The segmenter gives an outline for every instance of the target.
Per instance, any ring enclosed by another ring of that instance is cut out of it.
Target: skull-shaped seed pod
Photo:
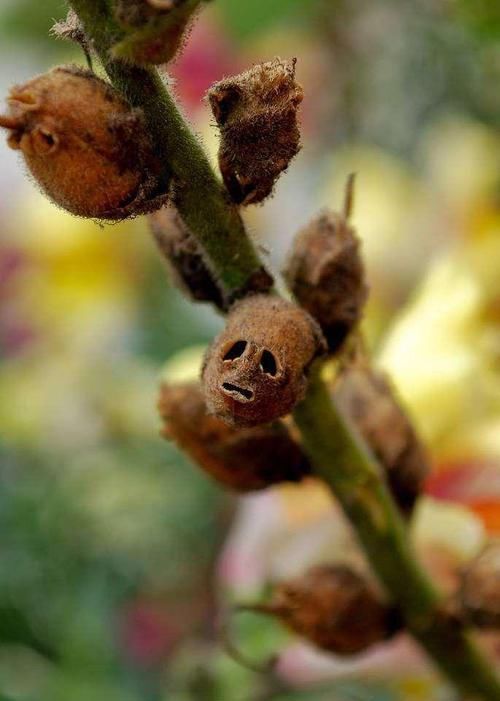
[[[371,585],[360,575],[346,566],[340,565],[321,565],[312,568],[302,575],[278,585],[274,591],[270,603],[254,607],[256,611],[274,615],[293,631],[321,649],[339,655],[350,655],[362,652],[372,645],[387,639],[396,633],[401,627],[400,619],[396,612],[384,602]]]
[[[298,108],[303,98],[302,88],[295,82],[295,60],[281,60],[276,58],[272,61],[259,64],[239,75],[227,78],[213,85],[208,94],[210,105],[220,130],[219,165],[225,184],[234,203],[245,205],[261,202],[271,193],[276,180],[300,149],[300,135],[297,119]]]
[[[354,230],[347,221],[347,217],[329,210],[321,213],[299,232],[295,240],[284,274],[286,280],[297,301],[317,320],[323,331],[331,353],[338,351],[353,328],[359,323],[367,296],[364,268],[359,249],[359,241]]]
[[[76,215],[107,220],[118,220],[157,209],[166,201],[169,182],[149,140],[140,111],[132,109],[112,87],[89,71],[77,67],[67,66],[54,69],[12,89],[9,98],[9,113],[0,117],[0,126],[11,130],[7,141],[12,148],[21,150],[32,176],[48,196],[58,205]]]
[[[252,426],[272,421],[289,413],[305,393],[307,382],[306,374],[311,362],[325,349],[324,340],[316,323],[304,310],[285,300],[270,295],[253,295],[235,304],[229,313],[225,329],[214,341],[206,353],[202,373],[208,410],[228,423],[237,426]]]
[[[411,422],[399,402],[388,378],[381,372],[370,367],[368,363],[361,360],[347,366],[340,372],[333,389],[333,398],[358,429],[368,446],[385,470],[389,486],[402,511],[409,515],[422,489],[424,481],[430,470],[429,458]]]
[[[211,302],[220,309],[224,309],[224,300],[220,289],[214,277],[206,264],[201,248],[174,207],[164,207],[149,216],[151,230],[169,270],[171,278],[175,285],[194,300]]]
[[[286,426],[281,421],[269,425],[240,429],[231,427],[207,412],[203,393],[199,384],[162,385],[158,405],[163,424],[163,435],[168,439],[173,440],[209,475],[223,485],[238,492],[246,492],[259,490],[281,482],[297,482],[310,473],[310,465],[299,444],[292,437]]]
[[[115,16],[119,23],[125,30],[125,36],[112,49],[112,55],[142,64],[164,64],[171,60],[181,48],[186,32],[194,14],[203,0],[115,0]]]
[[[493,542],[486,547],[472,562],[467,565],[463,572],[459,595],[460,599],[460,607],[467,620],[474,625],[486,629],[491,628],[497,630],[500,626],[500,542]]]

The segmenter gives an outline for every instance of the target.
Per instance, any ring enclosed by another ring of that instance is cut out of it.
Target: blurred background
[[[317,483],[278,488],[238,500],[215,486],[160,436],[155,408],[159,379],[196,377],[203,348],[223,323],[209,308],[190,304],[171,286],[143,219],[105,227],[67,215],[46,201],[29,181],[16,153],[0,145],[0,701],[339,701],[451,701],[455,698],[406,635],[351,659],[321,655],[261,618],[245,617],[234,626],[239,647],[254,661],[280,651],[276,674],[261,677],[236,664],[222,651],[215,628],[222,607],[233,600],[260,599],[270,582],[301,572],[311,563],[348,559],[365,565],[339,509]],[[363,241],[371,291],[364,327],[377,362],[389,371],[430,450],[434,469],[410,528],[418,553],[444,588],[453,588],[456,572],[492,538],[500,537],[500,80],[500,4],[486,0],[215,0],[202,11],[184,51],[170,70],[181,106],[215,162],[217,134],[203,95],[213,81],[275,56],[297,56],[298,78],[306,91],[302,111],[302,151],[278,184],[273,200],[244,212],[249,229],[274,271],[280,271],[293,235],[320,207],[340,207],[347,173],[358,173],[354,222]],[[77,48],[50,37],[50,26],[65,14],[62,0],[2,0],[0,8],[0,93],[57,63],[85,62]],[[485,638],[485,643],[500,661],[499,640]]]

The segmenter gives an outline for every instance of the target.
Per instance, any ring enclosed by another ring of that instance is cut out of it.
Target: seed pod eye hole
[[[261,356],[260,363],[260,368],[264,373],[273,377],[277,375],[277,365],[275,357],[269,350],[264,350]]]
[[[42,128],[35,128],[32,133],[32,141],[35,152],[40,155],[46,155],[54,151],[58,145],[58,139],[56,135]]]
[[[243,355],[245,351],[247,346],[247,342],[243,340],[238,340],[233,344],[225,354],[223,358],[224,361],[228,361],[237,359]]]

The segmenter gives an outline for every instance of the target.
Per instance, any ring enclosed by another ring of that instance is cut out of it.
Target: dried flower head
[[[164,207],[150,215],[149,219],[152,232],[165,261],[169,268],[173,282],[188,295],[195,300],[213,302],[219,309],[224,309],[223,295],[204,259],[202,249],[190,232],[175,208],[171,207]]]
[[[396,397],[394,390],[389,380],[383,373],[373,370],[367,362],[359,361],[344,368],[338,376],[333,392],[334,399],[357,427],[367,444],[386,471],[387,478],[391,489],[401,509],[406,513],[410,513],[422,489],[423,483],[430,470],[428,456],[409,419]]]
[[[463,573],[460,596],[461,596],[461,607],[467,618],[472,624],[484,628],[493,628],[497,629],[500,625],[500,542],[494,542],[487,546],[467,567]]]
[[[342,345],[350,332],[359,322],[367,295],[364,269],[359,250],[359,241],[353,228],[349,225],[346,217],[331,211],[325,211],[315,218],[303,229],[297,235],[284,275],[291,290],[297,300],[318,322],[322,329],[331,352],[336,352]]]
[[[227,318],[226,328],[215,340],[207,352],[202,373],[207,404],[210,411],[231,425],[250,426],[269,422],[290,412],[294,406],[305,394],[308,368],[315,357],[324,350],[324,341],[314,320],[303,310],[288,301],[272,296],[254,295],[234,305]]]
[[[323,565],[312,568],[303,575],[279,585],[274,592],[270,604],[262,607],[262,611],[275,615],[292,630],[321,649],[340,655],[348,655],[358,653],[394,634],[401,627],[398,618],[394,611],[382,601],[378,595],[363,577],[347,567],[340,565]]]
[[[124,58],[142,64],[161,64],[166,63],[172,59],[181,47],[189,24],[194,14],[203,0],[115,0],[115,14],[116,18],[125,31],[125,36],[113,47],[112,52],[114,56]]]
[[[155,209],[165,202],[168,186],[146,132],[140,111],[131,109],[112,87],[89,71],[72,66],[56,68],[12,89],[9,98],[9,113],[0,117],[0,126],[11,130],[7,141],[12,148],[21,150],[31,174],[46,194],[56,203],[73,214],[109,220],[121,219]]]
[[[260,202],[271,193],[276,180],[300,149],[300,135],[297,119],[298,108],[303,98],[302,88],[295,82],[295,60],[281,60],[276,58],[270,62],[259,64],[239,75],[227,78],[213,85],[208,94],[211,108],[221,132],[221,140],[219,150],[219,166],[229,193],[234,202],[245,205]]]
[[[310,473],[310,466],[298,443],[293,439],[284,424],[279,422],[269,425],[236,430],[207,412],[204,397],[200,386],[196,384],[164,385],[161,390],[158,407],[163,421],[163,435],[167,438],[173,440],[212,477],[224,485],[239,492],[259,490],[284,481],[297,482]]]

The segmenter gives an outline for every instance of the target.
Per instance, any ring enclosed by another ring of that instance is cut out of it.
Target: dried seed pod
[[[296,633],[323,650],[340,655],[349,655],[361,652],[373,645],[390,637],[401,628],[400,618],[393,609],[383,602],[367,581],[361,576],[346,566],[338,565],[324,565],[311,568],[303,575],[277,586],[273,594],[270,604],[254,608],[276,616]]]
[[[324,350],[324,340],[315,322],[306,312],[290,302],[276,297],[264,295],[254,295],[235,304],[229,313],[225,330],[216,338],[206,354],[202,373],[208,409],[215,415],[232,425],[249,426],[265,423],[289,413],[297,402],[304,397],[307,382],[306,372],[313,359]]]
[[[495,542],[486,547],[469,565],[463,573],[460,591],[461,608],[467,620],[478,627],[498,629],[500,625],[500,542]]]
[[[331,211],[324,211],[298,233],[284,275],[286,280],[297,301],[317,320],[322,329],[331,352],[336,352],[341,347],[349,333],[359,322],[367,296],[364,269],[359,249],[359,241],[353,228],[349,225],[346,217]]]
[[[201,248],[184,223],[177,210],[172,207],[164,207],[149,216],[151,230],[170,271],[172,279],[177,286],[195,300],[213,302],[219,309],[224,309],[223,295],[213,276],[204,260]]]
[[[90,44],[87,38],[82,24],[78,16],[73,9],[70,8],[65,19],[55,22],[51,29],[51,33],[57,38],[73,42],[79,45],[83,50],[88,58],[90,54]]]
[[[117,20],[126,31],[125,37],[113,47],[112,52],[114,56],[126,59],[143,64],[161,64],[166,63],[172,59],[181,47],[187,29],[194,14],[203,0],[115,0],[115,15]]]
[[[310,466],[300,446],[292,437],[282,422],[252,428],[236,429],[207,413],[203,392],[198,384],[162,385],[158,406],[164,425],[162,435],[173,440],[210,475],[225,486],[240,492],[259,490],[274,484],[286,481],[297,482],[310,473]]]
[[[261,202],[271,193],[276,180],[300,149],[300,134],[297,122],[297,110],[303,98],[302,88],[295,81],[295,60],[281,60],[276,58],[272,61],[257,65],[242,74],[225,79],[213,85],[208,94],[211,108],[221,132],[221,140],[219,150],[219,166],[229,193],[235,203],[244,205]]]
[[[73,66],[54,69],[12,89],[9,98],[9,114],[0,117],[0,126],[11,130],[7,141],[12,148],[21,150],[31,174],[47,195],[57,204],[76,215],[107,220],[117,220],[156,209],[166,201],[168,182],[158,159],[154,154],[139,110],[133,110],[110,85],[90,72]]]
[[[399,403],[389,380],[383,373],[374,370],[366,363],[358,361],[344,368],[339,375],[333,389],[333,398],[356,426],[374,455],[385,469],[390,487],[402,511],[409,514],[422,489],[423,483],[430,470],[430,466],[426,452],[414,429],[410,420]]]

